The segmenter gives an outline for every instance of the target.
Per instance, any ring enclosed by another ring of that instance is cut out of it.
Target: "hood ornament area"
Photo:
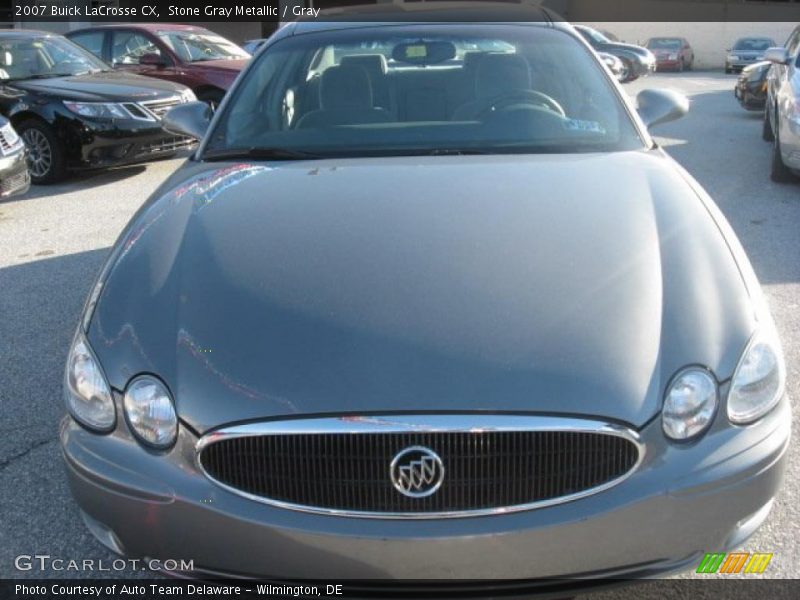
[[[431,449],[421,446],[411,446],[400,451],[393,459],[390,466],[390,479],[395,489],[403,495],[413,498],[421,498],[429,496],[436,492],[443,483],[445,471],[441,458]]]

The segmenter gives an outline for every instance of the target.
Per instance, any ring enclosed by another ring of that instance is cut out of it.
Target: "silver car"
[[[745,37],[737,40],[731,48],[727,50],[728,53],[726,57],[725,68],[725,73],[739,72],[745,67],[760,61],[764,59],[764,55],[767,49],[777,46],[775,41],[770,38],[762,37]]]
[[[800,62],[800,26],[793,31],[784,47],[769,48],[764,57],[773,64],[767,75],[767,96],[763,130],[763,139],[773,143],[771,167],[771,179],[777,182],[793,182],[800,171],[800,71],[798,67]]]
[[[71,489],[91,532],[110,549],[128,556],[192,560],[192,576],[229,575],[259,578],[373,579],[363,585],[403,587],[399,579],[436,579],[436,593],[451,589],[445,580],[484,580],[470,597],[498,594],[511,578],[520,593],[546,576],[562,578],[557,587],[586,586],[573,578],[639,578],[698,566],[705,552],[738,548],[764,522],[783,479],[791,420],[781,345],[753,269],[723,215],[695,180],[654,143],[647,129],[686,113],[687,99],[672,92],[641,91],[636,109],[590,47],[568,24],[544,15],[524,23],[385,23],[300,22],[284,26],[254,58],[213,117],[205,103],[186,104],[167,113],[167,128],[204,138],[197,152],[150,197],[122,234],[91,293],[68,357],[61,442]]]

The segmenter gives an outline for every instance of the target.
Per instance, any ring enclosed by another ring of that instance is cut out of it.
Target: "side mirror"
[[[139,64],[142,65],[161,67],[166,66],[166,62],[164,58],[158,54],[154,53],[146,53],[139,57]]]
[[[786,48],[782,47],[773,47],[766,50],[764,54],[764,60],[766,60],[773,63],[785,65],[790,62],[790,58]]]
[[[172,108],[164,115],[162,123],[164,128],[168,131],[175,134],[188,136],[199,140],[203,138],[207,130],[213,114],[211,107],[206,102],[196,101],[179,105]]]
[[[657,125],[678,119],[687,114],[689,109],[689,101],[687,97],[675,91],[667,90],[648,89],[641,92],[636,97],[639,116],[647,127],[651,128]]]

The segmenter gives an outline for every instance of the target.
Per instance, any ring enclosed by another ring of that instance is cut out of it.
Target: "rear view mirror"
[[[180,135],[185,135],[199,140],[203,138],[207,130],[213,114],[211,107],[205,102],[195,101],[176,106],[170,109],[163,117],[163,127],[169,132]]]
[[[139,61],[139,65],[146,65],[151,66],[164,67],[166,63],[163,57],[158,54],[154,53],[147,53],[140,56]]]
[[[689,101],[687,97],[673,90],[661,90],[651,89],[640,92],[636,97],[639,115],[644,123],[648,128],[680,118],[687,114],[689,109]]]
[[[790,59],[789,55],[785,47],[773,47],[766,50],[764,54],[764,59],[770,62],[784,65],[789,63]]]
[[[396,45],[393,50],[392,57],[395,61],[402,63],[420,65],[427,65],[438,64],[453,59],[456,55],[456,48],[454,44],[450,42],[440,41],[425,41],[421,40],[417,42],[401,43]]]

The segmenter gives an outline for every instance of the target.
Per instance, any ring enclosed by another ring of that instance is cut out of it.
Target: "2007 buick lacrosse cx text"
[[[282,27],[249,64],[215,114],[198,101],[173,108],[164,119],[169,130],[203,139],[195,154],[152,195],[121,234],[87,301],[67,360],[61,442],[73,494],[92,533],[111,550],[127,556],[193,560],[193,575],[286,578],[482,580],[488,596],[510,579],[534,584],[542,578],[639,578],[695,567],[704,552],[737,548],[765,521],[782,480],[791,422],[782,351],[769,311],[748,259],[722,214],[696,181],[652,141],[647,129],[687,111],[688,100],[674,92],[643,90],[634,108],[603,63],[572,27],[542,10],[539,22],[299,22]]]

